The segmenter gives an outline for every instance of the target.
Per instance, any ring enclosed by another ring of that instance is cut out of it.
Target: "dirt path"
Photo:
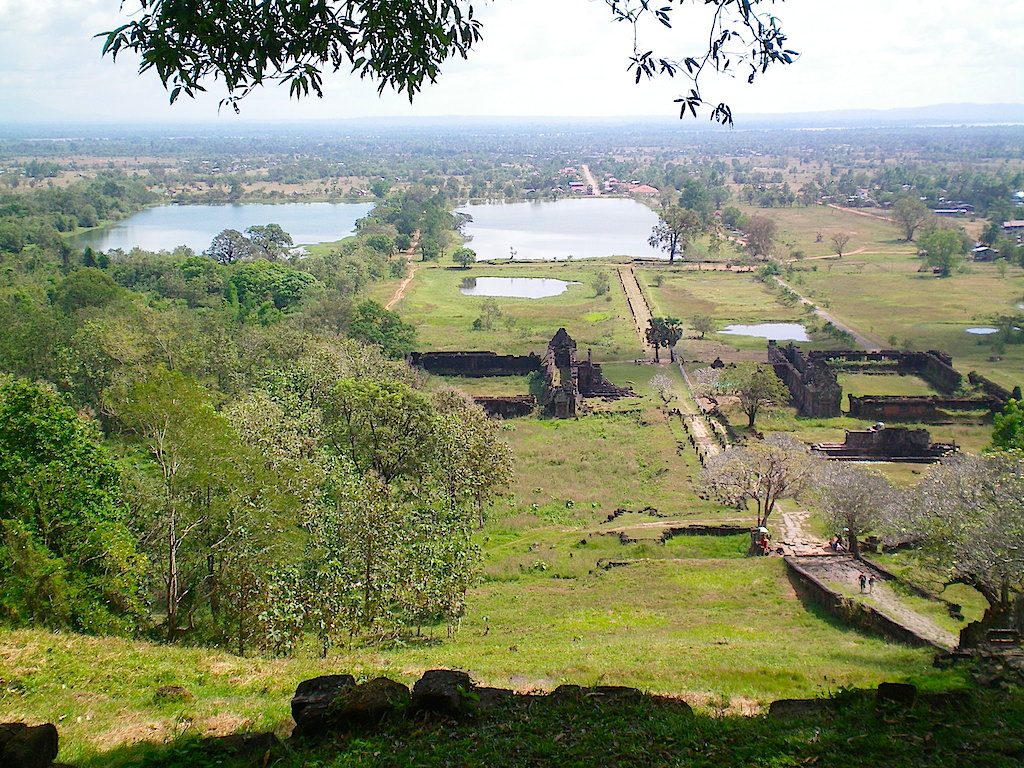
[[[903,626],[939,645],[950,649],[956,647],[958,640],[956,636],[938,626],[930,619],[908,608],[893,591],[877,571],[867,563],[855,560],[850,556],[821,556],[817,557],[802,557],[799,562],[800,566],[822,581],[845,585],[847,593],[850,588],[859,589],[858,576],[862,573],[868,576],[875,574],[876,581],[869,594],[857,594],[855,598],[875,608]]]
[[[682,418],[686,420],[697,447],[706,457],[715,456],[721,451],[721,447],[710,432],[710,428],[691,401],[693,394],[693,384],[682,362],[678,363],[679,369],[689,391],[689,396],[681,399]]]
[[[814,311],[815,315],[833,324],[838,328],[851,334],[856,342],[861,348],[869,350],[885,348],[885,344],[882,339],[872,334],[868,334],[857,330],[839,321],[831,314],[815,306]],[[774,277],[775,282],[793,292],[804,305],[813,306],[813,302],[800,295],[794,288],[779,277]]]
[[[862,211],[857,209],[844,207],[834,204],[828,204],[828,207],[841,211],[857,215],[889,222],[893,222],[893,219],[883,216]]]
[[[654,357],[655,348],[646,341],[646,333],[652,314],[631,266],[624,265],[616,268],[626,298],[641,345],[642,355]]]
[[[581,169],[586,180],[592,191],[592,196],[603,196],[602,190],[587,164],[582,164]]]
[[[807,531],[805,525],[810,513],[805,510],[792,510],[778,502],[775,509],[775,522],[778,526],[778,532],[775,538],[775,544],[782,547],[784,554],[802,557],[813,556],[830,556],[825,554],[828,543]]]
[[[408,287],[414,278],[419,263],[414,260],[414,255],[418,246],[419,232],[415,232],[409,248],[406,252],[405,256],[409,266],[409,272],[405,279],[400,283],[392,297],[385,305],[385,310],[391,310],[404,296]]]

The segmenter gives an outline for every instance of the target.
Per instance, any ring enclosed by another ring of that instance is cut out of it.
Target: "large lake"
[[[147,209],[109,228],[84,233],[75,237],[75,244],[83,248],[88,246],[101,251],[117,248],[127,251],[135,247],[150,251],[171,250],[180,245],[188,246],[197,252],[205,251],[215,235],[225,229],[243,230],[252,225],[278,224],[291,235],[296,245],[340,240],[354,232],[356,220],[365,216],[373,206],[369,203],[334,204],[330,203],[289,203],[280,205],[260,204],[224,205],[166,205]]]
[[[479,260],[507,259],[513,251],[516,259],[553,260],[615,256],[667,258],[664,253],[649,246],[647,241],[658,218],[649,208],[631,199],[615,198],[599,199],[589,198],[539,202],[499,203],[495,202],[464,206],[458,209],[474,218],[464,231],[473,238],[467,245],[475,251]]]

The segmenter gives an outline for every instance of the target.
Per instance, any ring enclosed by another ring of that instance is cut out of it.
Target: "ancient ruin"
[[[540,403],[545,414],[560,418],[574,418],[583,411],[585,397],[612,399],[637,396],[631,389],[615,386],[604,377],[600,364],[594,363],[589,349],[585,361],[577,359],[577,345],[564,328],[559,328],[549,343],[543,358],[533,353],[524,356],[500,355],[489,351],[412,353],[406,358],[409,364],[436,375],[475,377],[520,376],[543,372],[544,380]],[[525,395],[498,397],[484,396],[473,398],[491,416],[503,418],[527,415],[538,405],[538,397]]]
[[[880,422],[865,430],[846,431],[844,443],[820,443],[813,446],[812,451],[830,459],[856,461],[888,461],[922,463],[932,463],[957,451],[955,444],[931,443],[928,430],[899,427],[887,427]]]
[[[804,352],[791,343],[781,348],[773,341],[768,342],[768,358],[776,373],[787,386],[800,417],[827,418],[841,415],[842,387],[838,384],[837,372],[843,371],[863,373],[918,376],[944,395],[933,396],[897,396],[893,395],[849,396],[849,416],[865,419],[937,424],[975,418],[955,415],[981,411],[994,413],[1004,407],[1012,393],[971,371],[968,382],[979,390],[978,394],[954,395],[964,383],[962,375],[952,366],[952,357],[940,351],[908,352],[893,350],[828,350]]]

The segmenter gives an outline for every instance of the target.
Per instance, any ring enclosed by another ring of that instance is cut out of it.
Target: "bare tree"
[[[836,533],[848,536],[850,554],[860,558],[858,539],[862,534],[878,525],[891,505],[894,491],[886,477],[877,471],[846,462],[824,461],[817,467],[814,477],[814,485],[824,516]]]
[[[832,235],[831,241],[839,258],[842,258],[843,253],[846,246],[852,237],[846,233],[840,232]]]
[[[765,526],[780,499],[799,497],[809,487],[816,462],[803,444],[785,435],[771,435],[768,440],[745,447],[731,448],[709,459],[702,473],[702,480],[706,488],[723,502],[746,507],[752,502],[756,507],[756,526]]]
[[[973,587],[986,598],[988,607],[981,621],[966,627],[961,634],[961,646],[972,646],[984,640],[989,628],[1024,629],[1024,454],[1018,451],[1005,451],[973,456],[960,455],[943,461],[893,509],[890,518],[900,530],[925,537],[921,554],[944,579],[946,584],[959,583]]]
[[[671,378],[664,374],[659,373],[653,376],[649,382],[652,389],[657,393],[664,403],[670,402],[674,395],[674,386]]]
[[[771,255],[774,246],[777,227],[773,220],[763,216],[754,215],[748,218],[744,227],[748,247],[754,256],[762,255],[767,257]]]

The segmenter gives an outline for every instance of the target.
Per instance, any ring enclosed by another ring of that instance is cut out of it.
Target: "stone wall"
[[[950,411],[970,411],[998,409],[998,403],[992,398],[984,397],[900,396],[859,396],[849,395],[849,413],[851,417],[869,420],[938,424],[951,422]]]
[[[927,381],[937,390],[947,393],[955,391],[962,382],[962,375],[952,367],[952,358],[945,353],[935,350],[924,352],[909,352],[897,350],[822,350],[809,352],[808,357],[809,361],[819,361],[825,363],[835,370],[845,369],[844,363],[858,364],[849,368],[855,370],[872,370],[881,371],[891,368],[895,363],[895,372],[901,375],[916,375]]]
[[[944,651],[948,650],[896,622],[872,607],[845,597],[826,585],[799,565],[797,558],[786,557],[787,573],[790,581],[801,600],[818,605],[847,625],[884,636],[915,647],[931,647]]]
[[[488,351],[459,351],[457,352],[413,352],[406,358],[410,365],[421,368],[434,375],[476,377],[507,376],[523,376],[543,369],[543,361],[534,353],[525,356],[501,355]]]
[[[987,395],[998,401],[1000,409],[1005,406],[1010,399],[1020,399],[1020,388],[1018,387],[1012,392],[981,375],[975,371],[971,371],[968,375],[968,379],[971,384],[981,389]]]
[[[532,395],[517,395],[515,396],[484,396],[474,397],[475,403],[483,408],[488,416],[499,418],[512,418],[526,416],[532,413],[537,406],[537,398]]]
[[[777,375],[786,385],[790,392],[793,403],[801,417],[812,418],[828,418],[841,415],[841,403],[842,391],[834,373],[826,362],[807,357],[791,343],[781,348],[773,341],[768,342],[768,360]]]

